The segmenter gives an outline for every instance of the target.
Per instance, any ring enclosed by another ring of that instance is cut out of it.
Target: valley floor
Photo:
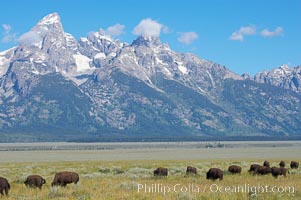
[[[152,143],[153,147],[144,144],[138,148],[131,144],[125,148],[119,148],[117,144],[110,144],[112,147],[101,150],[59,150],[30,150],[0,151],[0,176],[6,177],[11,184],[10,196],[5,199],[34,199],[38,200],[49,199],[82,199],[91,199],[95,200],[102,199],[174,199],[220,199],[224,200],[241,199],[301,199],[301,169],[289,169],[290,173],[285,177],[274,178],[270,175],[263,176],[247,173],[252,162],[262,164],[264,160],[270,161],[271,166],[278,166],[279,160],[284,160],[288,167],[290,160],[296,160],[300,162],[300,155],[301,145],[297,142],[267,142],[266,146],[259,142],[242,146],[238,143],[226,148],[211,142],[212,147],[217,146],[221,148],[205,148],[207,144],[186,143],[179,143],[177,147],[172,144]],[[65,188],[51,187],[54,174],[59,171],[76,171],[81,178],[77,185],[71,184]],[[26,187],[23,183],[29,174],[40,174],[46,179],[46,183],[41,190]],[[212,181],[206,180],[206,173],[210,167],[217,167],[225,171],[224,180],[220,181]],[[167,178],[153,178],[153,170],[159,167],[166,167],[170,170]],[[238,175],[232,175],[226,172],[228,166],[233,164],[242,166],[242,173]],[[188,165],[197,167],[198,175],[186,177],[185,170]],[[221,144],[230,144],[221,142]]]
[[[266,141],[236,142],[166,142],[126,143],[0,143],[0,163],[13,162],[48,162],[71,161],[118,161],[122,160],[126,161],[131,160],[191,160],[208,159],[212,160],[229,159],[292,159],[300,157],[301,147],[301,141]]]

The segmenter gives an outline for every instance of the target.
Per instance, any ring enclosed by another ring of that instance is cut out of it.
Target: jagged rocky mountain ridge
[[[21,37],[19,46],[0,53],[0,129],[3,134],[2,141],[29,140],[69,140],[82,138],[131,136],[136,138],[150,137],[159,138],[164,136],[179,137],[197,136],[201,137],[214,136],[292,136],[300,134],[301,110],[300,103],[301,97],[299,93],[300,70],[288,68],[280,76],[277,70],[256,75],[254,79],[247,76],[239,76],[219,64],[201,59],[192,54],[176,53],[166,44],[162,44],[159,38],[153,37],[139,37],[131,44],[123,43],[106,35],[100,30],[81,38],[77,41],[71,34],[64,32],[58,13],[53,13],[44,17],[27,33]]]
[[[291,68],[286,65],[283,65],[278,68],[273,69],[273,70],[261,72],[256,74],[254,78],[255,81],[261,83],[265,83],[283,88],[292,90],[297,92],[301,92],[301,66],[296,66],[298,67]]]

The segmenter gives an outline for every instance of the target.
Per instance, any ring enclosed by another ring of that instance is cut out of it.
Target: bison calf
[[[40,189],[42,188],[43,184],[47,183],[46,182],[44,178],[38,175],[30,175],[30,177],[29,175],[24,183],[27,187],[36,187]]]
[[[231,165],[230,167],[229,165],[228,171],[233,174],[239,173],[240,174],[242,170],[243,169],[239,166],[235,165]]]
[[[77,173],[73,172],[59,172],[57,173],[56,173],[53,181],[51,185],[54,186],[60,186],[64,187],[68,184],[72,183],[77,184],[77,183],[79,180],[79,175]]]
[[[293,161],[291,161],[290,166],[293,170],[293,168],[297,169],[299,166],[299,162]]]
[[[10,185],[7,179],[2,177],[0,177],[0,191],[1,195],[4,195],[4,191],[6,196],[8,196],[8,193],[10,189]]]
[[[215,179],[223,180],[223,171],[221,169],[217,168],[210,168],[208,172],[206,174],[206,179],[208,179],[217,180]]]
[[[287,169],[283,167],[278,168],[276,167],[272,167],[271,170],[272,176],[276,178],[281,175],[283,175],[285,178],[286,176]]]
[[[195,174],[197,174],[197,169],[194,167],[188,166],[186,170],[186,175],[193,174],[197,175]]]
[[[168,175],[168,170],[169,169],[160,167],[158,168],[157,169],[153,171],[154,176],[163,176],[167,177]]]

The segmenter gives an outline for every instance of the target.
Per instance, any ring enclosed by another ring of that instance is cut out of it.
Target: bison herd
[[[272,176],[276,178],[281,175],[285,177],[288,171],[285,167],[285,162],[283,161],[279,162],[279,167],[270,167],[269,161],[264,161],[263,165],[256,164],[252,164],[247,172],[253,172],[254,175],[258,174],[263,175],[268,174],[272,174]],[[55,174],[53,181],[50,186],[59,186],[64,187],[68,184],[72,183],[77,184],[79,180],[79,176],[76,172],[72,172],[62,171],[64,172],[59,172]],[[41,189],[44,183],[45,185],[46,181],[42,176],[38,175],[31,175],[27,177],[24,183],[28,187],[33,187]],[[223,180],[224,171],[218,168],[210,168],[206,174],[206,179],[217,180]],[[0,177],[0,195],[7,195],[11,187],[7,179],[3,177]],[[154,177],[168,177],[168,169],[166,168],[160,167],[153,171]],[[241,166],[234,165],[228,166],[228,172],[232,174],[240,174],[242,170]],[[186,175],[197,175],[197,169],[189,165],[186,170]],[[299,163],[295,161],[291,161],[290,166],[293,170],[299,167]]]
[[[53,181],[51,185],[54,186],[60,186],[65,187],[67,184],[72,183],[77,184],[77,183],[79,180],[79,176],[78,174],[74,172],[70,172],[64,171],[65,172],[60,172],[56,173]],[[38,175],[31,175],[27,177],[24,183],[27,187],[32,187],[42,189],[43,184],[47,183],[46,182],[46,181],[42,176]],[[10,185],[7,179],[2,177],[0,177],[0,191],[1,195],[8,195],[9,189],[10,191]]]
[[[276,178],[281,175],[285,177],[288,171],[285,167],[285,162],[280,160],[279,167],[270,167],[269,163],[268,161],[264,161],[263,166],[262,166],[258,164],[252,164],[250,167],[249,172],[253,172],[254,176],[256,174],[266,175],[264,174],[272,174],[272,176]],[[299,163],[295,161],[291,161],[290,166],[293,169],[295,169],[299,167]]]
[[[280,160],[279,167],[270,167],[270,163],[268,161],[264,161],[262,165],[256,164],[252,164],[249,170],[247,171],[253,173],[253,175],[259,174],[258,175],[272,174],[272,176],[276,178],[281,175],[285,177],[288,171],[285,167],[285,162]],[[224,171],[218,168],[211,168],[207,171],[206,175],[206,179],[216,180],[219,179],[219,180],[223,180]],[[168,169],[160,167],[153,171],[154,176],[158,176],[167,177],[168,173]],[[241,166],[236,165],[233,165],[229,166],[227,171],[232,174],[240,174],[242,170]],[[186,170],[186,175],[196,175],[198,170],[194,167],[188,166]],[[293,170],[295,167],[295,169],[299,167],[299,163],[295,161],[291,161],[290,166]]]

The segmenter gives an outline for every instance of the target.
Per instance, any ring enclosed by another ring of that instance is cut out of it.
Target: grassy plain
[[[263,150],[254,147],[242,149],[237,148],[231,149],[194,149],[187,150],[171,148],[163,149],[137,149],[133,152],[120,149],[115,152],[100,151],[92,152],[88,151],[56,151],[47,159],[49,151],[26,151],[28,155],[21,151],[9,152],[1,152],[3,156],[16,154],[15,158],[25,157],[21,160],[16,161],[8,157],[0,157],[0,176],[6,177],[11,184],[10,196],[1,198],[11,200],[41,200],[45,199],[78,200],[84,200],[89,199],[94,200],[127,199],[131,200],[150,199],[187,199],[230,200],[258,199],[262,200],[293,199],[301,199],[301,169],[290,170],[290,174],[285,177],[274,178],[270,175],[264,176],[254,176],[247,172],[251,163],[261,163],[266,159],[270,161],[271,166],[278,166],[279,160],[283,160],[288,164],[292,159],[300,162],[299,149],[289,147],[284,149],[276,147],[265,150],[267,154],[252,153]],[[64,188],[50,186],[56,172],[65,170],[79,172],[80,178],[78,185],[71,184]],[[232,175],[225,172],[223,181],[214,181],[206,180],[206,171],[213,166],[225,170],[232,164],[240,165],[243,170],[241,175]],[[41,191],[40,189],[26,188],[23,182],[29,174],[40,174],[47,180]],[[160,166],[169,168],[169,176],[165,178],[154,178],[152,174],[153,170]],[[185,177],[185,170],[188,165],[197,167],[199,175]],[[186,159],[176,156],[184,151],[183,154],[201,150],[200,159],[195,159],[195,155],[186,154]],[[84,155],[92,155],[96,156],[95,160],[79,159]],[[163,153],[155,159],[149,156],[151,152]],[[71,152],[75,153],[73,161],[68,161],[67,155],[71,155]],[[39,153],[39,157],[31,161],[30,152],[33,156]],[[205,157],[205,153],[217,154],[211,157]],[[97,157],[97,154],[108,154],[107,157]],[[110,160],[108,155],[116,155],[120,155]],[[61,159],[54,162],[56,156]],[[136,155],[132,157],[126,154],[132,154]],[[66,161],[62,160],[65,155]]]

